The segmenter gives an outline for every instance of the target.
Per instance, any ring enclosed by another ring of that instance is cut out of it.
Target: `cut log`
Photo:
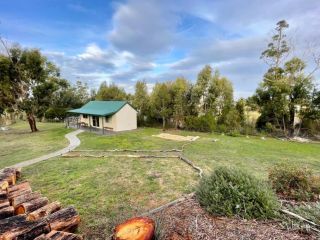
[[[53,213],[56,212],[61,209],[61,203],[56,201],[42,207],[28,214],[28,215],[27,219],[31,221],[32,221],[48,216],[48,215]]]
[[[8,199],[8,196],[7,191],[3,190],[1,191],[0,192],[0,201],[3,201]]]
[[[7,181],[9,185],[15,185],[16,181],[16,177],[15,174],[9,173],[0,173],[0,181]]]
[[[15,213],[16,215],[29,213],[34,211],[48,204],[48,198],[44,197],[40,197],[42,198],[39,198],[32,200],[28,202],[23,203],[19,205],[15,208]]]
[[[36,221],[35,222],[25,221],[25,215],[24,218],[22,216],[22,221],[19,222],[17,218],[14,223],[13,223],[9,221],[17,216],[10,218],[9,218],[7,226],[0,230],[0,240],[14,240],[12,239],[19,240],[17,239],[24,240],[29,240],[33,239],[38,236],[45,233],[48,233],[50,230],[49,226],[47,222],[42,220]],[[0,225],[1,227],[1,222]]]
[[[8,186],[9,188],[9,183],[6,181],[0,181],[0,191],[3,190],[7,190]]]
[[[80,218],[77,212],[74,207],[70,206],[70,207],[62,209],[50,215],[46,218],[50,226],[51,230],[62,231],[70,231],[74,230],[78,226],[80,222]]]
[[[50,232],[50,228],[48,223],[45,221],[41,221],[33,225],[21,233],[17,235],[15,239],[18,240],[32,240],[40,235],[45,234],[43,233],[48,233]]]
[[[17,226],[23,224],[21,223],[26,222],[26,215],[18,215],[16,216],[15,216],[0,220],[0,236],[6,232],[12,230],[10,229],[14,229]],[[1,236],[0,238],[1,240]]]
[[[129,240],[133,239],[138,240],[149,240],[153,239],[154,235],[155,228],[155,224],[153,220],[149,218],[143,217],[136,217],[138,218],[133,218],[128,220],[120,225],[116,226],[114,237],[115,235],[115,240]]]
[[[8,207],[0,209],[0,219],[9,218],[7,217],[12,217],[14,214],[14,208],[11,206]]]
[[[41,197],[41,193],[39,192],[30,192],[32,193],[28,193],[12,198],[11,203],[12,206],[16,208],[19,205],[23,203],[28,202],[30,201]]]
[[[30,182],[24,181],[26,182],[23,182],[14,186],[12,186],[7,189],[8,193],[8,197],[9,201],[10,201],[15,198],[21,195],[26,195],[24,194],[30,193],[32,192],[31,187],[29,183]]]
[[[79,235],[75,235],[77,234],[70,233],[59,231],[52,231],[46,235],[42,235],[35,239],[33,240],[80,240],[84,239]]]
[[[21,182],[21,183],[14,186],[10,186],[8,189],[8,192],[9,194],[17,191],[21,191],[23,190],[30,189],[31,191],[31,187],[28,181],[23,181],[25,182]]]
[[[31,189],[22,189],[24,190],[15,191],[11,193],[8,194],[8,199],[11,203],[12,199],[13,199],[19,196],[31,193],[32,192]]]
[[[16,181],[16,170],[13,168],[7,168],[3,169],[0,173],[0,180],[4,180],[8,181],[9,185],[15,185]]]
[[[10,204],[8,200],[0,202],[0,209],[5,208],[10,206]]]

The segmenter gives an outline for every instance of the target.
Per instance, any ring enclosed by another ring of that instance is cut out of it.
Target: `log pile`
[[[80,218],[75,208],[71,206],[66,208],[62,208],[60,202],[55,202],[49,203],[48,198],[42,196],[40,192],[33,192],[28,181],[24,181],[16,184],[16,180],[20,178],[21,170],[13,168],[6,168],[0,171],[0,240],[54,240],[82,240],[82,236],[72,233],[76,229],[80,222]]]

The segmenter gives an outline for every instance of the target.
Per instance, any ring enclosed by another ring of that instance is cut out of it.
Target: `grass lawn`
[[[109,233],[108,229],[119,215],[129,215],[140,213],[163,204],[193,190],[198,178],[197,173],[187,165],[177,159],[136,159],[119,157],[115,158],[57,158],[25,168],[23,176],[31,181],[34,190],[39,190],[53,201],[58,199],[65,205],[72,204],[78,209],[83,220],[80,231],[86,235],[88,239],[105,239]],[[244,169],[263,179],[267,177],[268,169],[276,163],[288,162],[302,166],[307,165],[316,172],[320,174],[320,144],[307,144],[288,142],[269,138],[262,140],[258,137],[232,137],[213,134],[198,133],[182,131],[168,131],[169,133],[185,135],[199,135],[200,139],[185,147],[185,153],[188,158],[208,172],[218,166],[232,166]],[[184,143],[161,139],[151,136],[163,132],[158,129],[146,128],[110,136],[103,136],[86,132],[78,135],[82,142],[79,149],[95,149],[99,150],[108,149],[165,149],[180,148]],[[213,138],[219,141],[213,142]]]
[[[79,212],[82,219],[82,223],[80,227],[80,232],[86,235],[87,239],[106,239],[115,220],[121,215],[128,216],[147,211],[180,197],[184,193],[190,193],[197,180],[197,175],[192,169],[182,162],[177,159],[157,159],[113,158],[102,159],[92,158],[57,158],[38,164],[34,167],[29,167],[23,172],[23,176],[31,182],[33,190],[39,190],[52,201],[57,200],[62,202],[64,206],[70,205],[74,205]]]
[[[35,133],[31,133],[28,123],[23,121],[17,123],[9,126],[9,131],[0,131],[0,169],[4,167],[9,166],[36,157],[46,154],[64,147],[68,145],[68,140],[64,138],[65,134],[72,130],[65,129],[63,123],[37,123],[38,128],[40,131]]]

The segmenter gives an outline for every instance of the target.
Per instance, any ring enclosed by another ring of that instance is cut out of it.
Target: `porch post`
[[[89,129],[91,133],[91,122],[90,118],[91,120],[91,115],[88,115],[89,119]]]
[[[102,132],[104,136],[104,118],[106,117],[102,116]]]

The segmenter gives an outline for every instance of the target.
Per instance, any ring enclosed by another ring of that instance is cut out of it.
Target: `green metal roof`
[[[91,101],[86,104],[80,108],[78,109],[69,110],[68,112],[73,113],[84,114],[100,116],[105,116],[112,115],[120,110],[127,102],[125,101]]]

